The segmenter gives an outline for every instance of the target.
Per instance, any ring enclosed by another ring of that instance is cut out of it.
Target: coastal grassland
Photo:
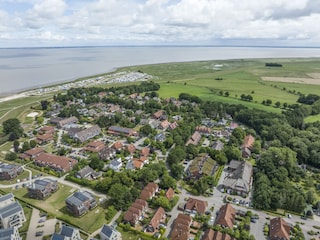
[[[65,199],[71,195],[76,190],[70,187],[65,185],[59,184],[59,190],[51,195],[50,197],[45,200],[37,200],[29,198],[27,192],[27,188],[22,188],[12,191],[15,196],[25,202],[29,204],[45,211],[54,216],[87,232],[91,233],[98,229],[106,222],[105,217],[105,209],[100,206],[97,207],[81,217],[74,217],[70,215],[66,208]]]
[[[1,123],[6,120],[12,118],[17,118],[21,120],[23,120],[20,118],[25,118],[26,114],[31,112],[30,107],[39,105],[41,100],[49,99],[53,96],[43,95],[41,96],[32,96],[21,98],[15,99],[8,101],[0,103],[0,123]]]
[[[308,59],[300,58],[298,59],[259,59],[212,61],[186,62],[177,63],[157,64],[129,67],[124,70],[137,71],[141,71],[157,77],[156,81],[160,83],[161,87],[158,94],[162,97],[178,97],[181,92],[185,92],[194,95],[196,95],[205,100],[218,101],[234,104],[242,104],[250,108],[255,108],[273,112],[281,112],[282,108],[275,108],[275,103],[280,101],[281,107],[284,103],[289,104],[295,104],[300,94],[306,94],[312,93],[319,94],[320,90],[320,85],[308,84],[310,81],[300,83],[286,82],[281,82],[280,79],[299,78],[307,80],[315,80],[320,79],[320,59]],[[253,97],[253,101],[249,102],[241,100],[241,94],[250,95]],[[266,67],[264,64],[269,62],[278,63],[282,64],[282,67]],[[280,81],[266,81],[262,79],[265,77],[278,77]],[[262,105],[261,102],[270,99],[273,103],[269,106]],[[227,91],[228,97],[222,97]]]

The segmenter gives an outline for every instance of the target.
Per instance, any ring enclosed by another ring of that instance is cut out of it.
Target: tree
[[[130,205],[133,200],[131,192],[130,193],[129,188],[119,183],[117,183],[113,185],[109,188],[108,195],[110,198],[110,203],[118,210],[122,210],[126,208]]]
[[[167,174],[165,174],[162,178],[159,184],[160,187],[164,189],[167,189],[171,187],[171,188],[175,189],[177,185],[177,181],[172,177]]]
[[[104,163],[96,156],[94,156],[94,158],[93,156],[89,165],[92,169],[95,169],[102,170],[104,166]]]
[[[149,124],[142,126],[139,131],[141,133],[146,136],[149,136],[153,131],[153,130]]]
[[[14,151],[17,153],[19,152],[19,148],[20,144],[18,140],[15,140],[13,144]]]
[[[10,141],[17,139],[21,137],[23,133],[23,130],[18,119],[14,118],[10,119],[9,119],[3,122],[2,127],[3,125],[3,131],[5,134],[9,134],[9,140],[12,140]]]
[[[41,103],[41,106],[42,110],[47,110],[49,102],[47,100],[43,100],[39,103]]]
[[[167,161],[169,165],[171,165],[179,163],[186,158],[186,153],[182,147],[175,147],[175,148],[171,150],[167,158]]]
[[[278,100],[275,104],[276,107],[279,108],[281,104]]]
[[[37,142],[34,140],[30,140],[30,146],[31,148],[35,148],[37,146]]]
[[[31,149],[30,145],[28,141],[25,141],[22,146],[22,152],[24,152]]]
[[[15,152],[9,152],[5,155],[5,159],[9,161],[13,161],[17,159],[18,156],[17,155]]]
[[[171,167],[170,174],[172,177],[178,180],[182,178],[184,170],[183,166],[182,166],[178,164],[173,164]]]
[[[224,95],[225,95],[227,98],[230,94],[227,90]]]

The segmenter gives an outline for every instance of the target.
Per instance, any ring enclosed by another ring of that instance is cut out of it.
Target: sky
[[[0,47],[31,47],[54,46],[92,46],[125,45],[227,45],[250,46],[291,46],[320,47],[320,0],[165,0],[0,0]]]

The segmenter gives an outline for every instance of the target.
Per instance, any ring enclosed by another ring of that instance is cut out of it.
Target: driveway
[[[32,213],[31,217],[28,231],[26,240],[34,240],[38,239],[41,240],[43,236],[52,235],[55,231],[55,226],[57,222],[58,221],[54,218],[55,219],[48,219],[47,221],[46,217],[40,217],[40,212],[38,209],[32,208]],[[37,231],[38,232],[43,232],[41,236],[36,236]]]

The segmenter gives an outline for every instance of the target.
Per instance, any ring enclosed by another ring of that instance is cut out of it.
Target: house
[[[70,240],[68,239],[77,240],[82,240],[79,229],[75,228],[70,226],[62,225],[62,227],[59,234],[55,233],[52,235],[51,240]]]
[[[209,136],[211,133],[211,128],[204,126],[197,126],[195,130],[197,131],[202,135]]]
[[[234,240],[236,239],[228,234],[213,230],[214,229],[207,229],[201,239],[202,240]]]
[[[19,165],[12,164],[0,163],[0,180],[10,180],[15,179],[18,175],[22,173],[23,171],[22,167]]]
[[[165,214],[165,210],[161,207],[159,207],[152,218],[148,226],[147,227],[147,231],[150,232],[154,232],[159,229],[160,224],[161,222],[165,222],[166,215]]]
[[[204,214],[208,206],[208,205],[207,201],[203,201],[198,199],[190,198],[189,198],[185,206],[185,210],[187,213],[194,214],[198,213],[199,214]]]
[[[177,122],[174,122],[170,124],[169,127],[170,130],[173,130],[178,126]]]
[[[193,145],[198,145],[201,139],[201,134],[197,131],[196,130],[188,141],[187,141],[186,145],[192,144]]]
[[[81,216],[98,205],[93,195],[90,193],[86,191],[80,192],[82,191],[78,191],[74,193],[65,200],[67,206],[67,210],[73,214],[75,216]]]
[[[46,126],[42,127],[40,130],[39,128],[38,134],[42,135],[43,134],[54,134],[55,130],[55,127],[53,126]]]
[[[150,148],[146,147],[145,147],[143,148],[142,148],[140,152],[140,156],[144,156],[148,157],[150,153]]]
[[[233,229],[233,225],[235,221],[235,218],[236,214],[235,210],[232,206],[232,205],[228,203],[228,204],[222,206],[220,209],[216,218],[215,225],[219,225],[224,228],[228,228]]]
[[[208,176],[212,176],[217,168],[218,165],[217,165],[216,161],[215,161],[208,156],[210,155],[203,153],[205,154],[200,154],[194,158],[189,166],[186,171],[188,177],[198,179],[204,175]]]
[[[159,125],[158,128],[162,130],[166,130],[168,127],[169,129],[170,123],[168,120],[163,120]]]
[[[76,133],[74,137],[74,138],[82,143],[88,140],[97,136],[101,133],[101,128],[97,125],[95,125],[88,128]]]
[[[53,154],[45,153],[41,153],[41,154],[35,157],[34,162],[36,165],[45,167],[47,166],[56,171],[62,172],[66,172],[70,171],[77,162],[75,159],[70,158],[62,156],[58,156]]]
[[[0,229],[6,229],[14,227],[20,228],[22,225],[26,220],[22,206],[16,201],[15,201],[14,197],[12,193],[7,194],[0,197]]]
[[[166,137],[164,132],[159,132],[161,133],[156,134],[154,138],[156,141],[164,142],[166,138]]]
[[[105,148],[105,143],[101,141],[97,140],[98,141],[92,141],[87,144],[84,149],[84,150],[96,153],[97,152],[99,152]]]
[[[99,152],[99,156],[100,160],[109,160],[114,157],[115,157],[116,153],[116,149],[114,148],[105,147],[100,151]]]
[[[246,195],[250,192],[252,185],[253,166],[248,162],[246,161],[240,161],[232,160],[229,164],[227,171],[227,174],[222,184],[225,189],[229,192],[231,191],[238,194],[239,195]]]
[[[255,140],[253,136],[250,134],[246,136],[241,147],[242,148],[247,148],[251,149],[253,146]]]
[[[100,234],[99,232],[100,238],[102,240],[121,240],[121,233],[119,232],[113,227],[106,224],[104,224],[102,228]]]
[[[166,198],[170,201],[172,200],[175,194],[174,190],[170,187],[166,192],[165,194]]]
[[[47,134],[38,135],[36,138],[36,142],[39,144],[45,144],[53,140],[54,138],[53,134],[51,133]]]
[[[123,219],[125,223],[129,223],[133,226],[135,226],[138,222],[138,221],[142,219],[143,214],[141,210],[136,208],[132,206],[126,211],[126,212],[123,217]]]
[[[155,119],[162,120],[166,119],[166,114],[164,110],[160,110],[158,111],[154,113],[153,113],[152,117]]]
[[[21,238],[18,230],[16,227],[9,227],[11,228],[4,229],[0,229],[0,239],[3,240],[22,240],[22,236]]]
[[[116,151],[120,151],[123,147],[123,145],[120,141],[116,141],[112,146]]]
[[[19,157],[19,158],[29,160],[34,159],[34,158],[42,153],[46,152],[45,151],[43,148],[37,147],[38,148],[34,148],[26,151],[22,154]]]
[[[133,154],[134,153],[136,149],[134,145],[133,144],[129,144],[128,146],[127,144],[127,151],[131,154]]]
[[[62,119],[64,118],[52,118],[50,119],[50,123],[57,125],[57,127],[62,128],[66,126],[66,125],[70,125],[78,122],[78,119],[76,117],[72,116],[73,117],[66,118]]]
[[[283,218],[278,217],[270,220],[269,233],[270,240],[288,240],[290,239],[290,235],[291,227],[288,223],[287,224]]]
[[[144,187],[145,188],[141,191],[140,195],[140,199],[146,200],[150,199],[155,196],[155,194],[159,191],[159,187],[156,183],[150,182]]]
[[[212,147],[214,150],[218,150],[219,151],[223,150],[224,146],[224,143],[219,140],[213,142]]]
[[[76,173],[76,177],[80,179],[96,179],[100,177],[101,177],[102,173],[101,172],[97,172],[93,170],[90,166],[85,166],[84,168],[80,170]]]
[[[117,159],[112,160],[109,165],[109,169],[110,168],[115,171],[117,172],[120,171],[121,168],[123,164],[122,165],[122,161],[121,158],[117,158]]]
[[[192,220],[192,218],[188,215],[184,215],[186,214],[179,213],[178,217],[174,220],[174,225],[172,230],[170,234],[170,239],[175,240],[188,240],[190,235],[190,228]]]
[[[43,178],[45,179],[38,179],[33,182],[29,187],[28,185],[28,195],[31,199],[32,198],[40,200],[44,200],[45,199],[53,193],[58,190],[58,188],[57,181],[56,181],[49,179]]]
[[[136,169],[141,169],[143,167],[144,163],[138,159],[137,158],[133,158],[135,159],[131,159],[133,160],[129,162],[132,162],[132,164],[135,170]]]
[[[137,136],[138,134],[138,132],[130,128],[126,128],[118,126],[110,126],[108,129],[108,133],[112,135],[122,135],[127,137],[130,136]]]

